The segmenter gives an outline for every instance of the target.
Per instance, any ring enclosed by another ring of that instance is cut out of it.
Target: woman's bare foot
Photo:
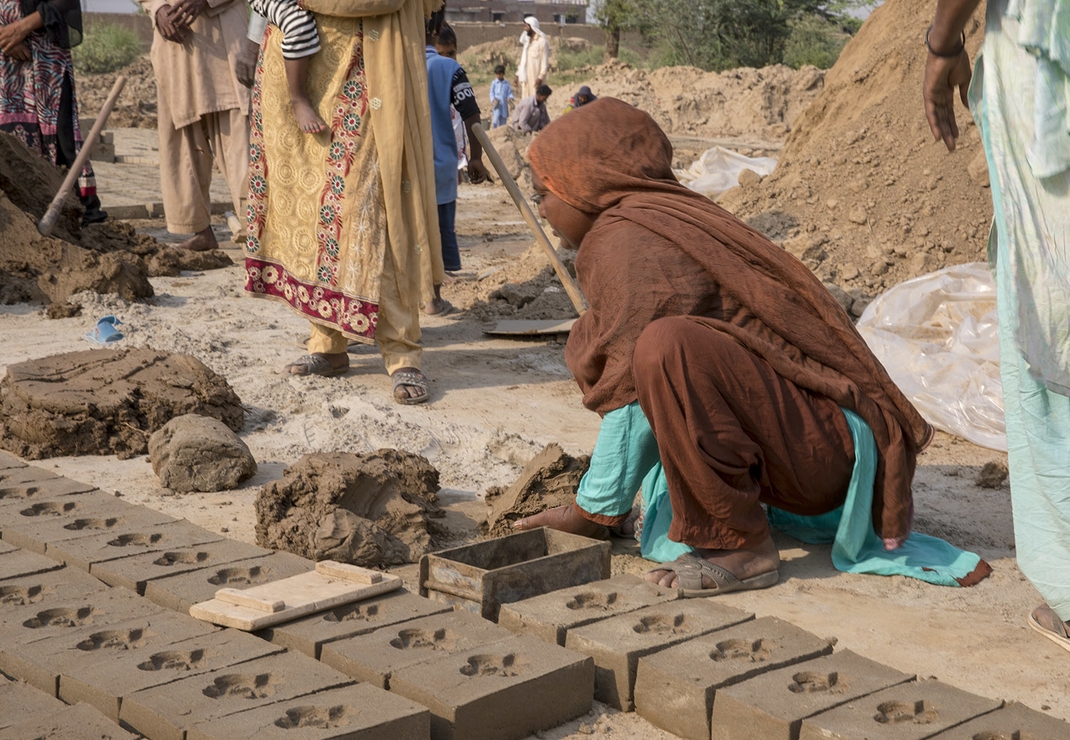
[[[209,227],[195,234],[190,239],[175,245],[175,248],[196,252],[211,251],[219,248],[218,242],[210,225]]]
[[[327,130],[327,125],[313,107],[307,98],[291,98],[291,104],[299,127],[304,133],[315,134]]]
[[[766,540],[751,548],[732,550],[718,550],[696,549],[695,554],[712,563],[721,566],[741,580],[778,570],[780,562],[779,553],[770,535]],[[657,568],[646,575],[646,580],[664,587],[676,587],[678,578],[676,572],[667,568]],[[702,588],[715,588],[717,584],[703,575]]]

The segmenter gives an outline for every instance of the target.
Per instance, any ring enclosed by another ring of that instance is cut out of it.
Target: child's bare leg
[[[296,119],[301,130],[307,133],[318,133],[327,129],[327,125],[316,111],[307,95],[306,84],[308,74],[310,55],[295,59],[284,59],[284,63],[291,103]]]

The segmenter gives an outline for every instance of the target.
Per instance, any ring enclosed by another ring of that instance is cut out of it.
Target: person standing
[[[310,323],[309,351],[283,369],[293,375],[340,376],[348,371],[347,339],[377,343],[391,379],[394,401],[405,404],[425,403],[430,397],[429,381],[421,370],[420,298],[432,296],[432,283],[444,280],[440,254],[426,60],[419,42],[425,38],[425,18],[442,0],[402,0],[388,8],[376,0],[303,0],[302,5],[314,14],[322,49],[310,59],[309,98],[331,130],[311,136],[301,132],[290,104],[279,29],[268,27],[252,99],[248,225],[245,247],[246,293],[281,302]]]
[[[1070,276],[1065,268],[1070,258],[1070,120],[1067,115],[1070,84],[1070,17],[1056,0],[988,0],[982,54],[975,77],[965,47],[965,28],[979,0],[938,0],[934,20],[926,35],[927,56],[923,93],[925,111],[933,136],[953,152],[959,132],[954,109],[956,91],[964,104],[968,101],[982,136],[989,168],[994,210],[994,253],[1000,344],[1000,364],[1008,449],[1009,473],[1018,567],[1045,600],[1026,618],[1031,628],[1070,651],[1070,470],[1066,462],[1070,446]]]
[[[548,85],[541,85],[533,96],[524,98],[517,105],[510,122],[515,129],[526,134],[536,133],[550,123],[550,119],[546,103],[553,90]]]
[[[547,81],[549,73],[550,59],[550,47],[548,37],[541,30],[538,19],[532,15],[524,18],[524,30],[520,38],[520,42],[523,48],[516,76],[522,99],[535,95],[536,89]]]
[[[71,49],[82,41],[82,16],[78,0],[0,0],[0,130],[14,135],[31,149],[56,166],[68,166],[73,163],[83,144],[79,123]],[[85,210],[82,220],[84,224],[102,221],[107,217],[97,196],[93,169],[87,160],[76,184],[76,191]]]
[[[494,68],[495,78],[491,83],[490,97],[492,112],[491,128],[496,128],[508,123],[510,104],[514,99],[512,87],[505,77],[505,65],[499,64]]]
[[[249,6],[242,0],[177,0],[172,5],[164,0],[138,0],[154,22],[154,34],[151,55],[157,86],[159,149],[162,195],[168,232],[194,236],[176,246],[198,252],[219,247],[210,225],[210,189],[213,162],[219,167],[227,183],[236,210],[240,210],[248,164],[250,90],[240,82],[236,72],[247,34]]]

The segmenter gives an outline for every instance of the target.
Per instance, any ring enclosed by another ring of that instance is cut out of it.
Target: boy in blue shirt
[[[491,127],[496,128],[507,123],[509,115],[509,103],[515,99],[509,81],[505,79],[505,66],[500,64],[494,68],[496,79],[491,83],[490,96],[492,111],[492,118]]]
[[[443,265],[447,273],[459,271],[461,266],[454,225],[458,184],[458,151],[450,114],[450,105],[454,107],[464,122],[468,135],[471,153],[468,165],[469,181],[478,184],[487,179],[487,172],[482,160],[482,148],[471,127],[480,121],[481,113],[464,69],[453,59],[440,53],[435,44],[439,44],[448,53],[450,47],[456,48],[456,37],[452,29],[443,24],[444,14],[442,10],[434,12],[427,22],[426,54],[439,224],[442,241]],[[435,285],[435,299],[424,308],[426,313],[432,315],[448,311],[451,307],[439,294],[440,285]]]

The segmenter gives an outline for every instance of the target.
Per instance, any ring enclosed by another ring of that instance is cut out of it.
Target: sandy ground
[[[234,268],[152,280],[158,296],[150,304],[129,304],[114,297],[82,296],[83,312],[79,317],[47,321],[38,306],[0,306],[0,333],[5,341],[0,366],[88,346],[82,338],[99,316],[114,312],[125,324],[126,344],[193,354],[229,380],[248,410],[242,434],[260,464],[260,472],[239,491],[177,495],[160,488],[146,456],[121,461],[111,457],[55,458],[37,464],[241,540],[254,542],[254,502],[258,487],[276,478],[305,452],[328,450],[362,451],[391,446],[425,454],[442,473],[443,499],[451,511],[448,521],[459,541],[470,535],[483,510],[480,498],[489,486],[508,484],[543,445],[555,440],[571,453],[589,453],[597,435],[599,417],[585,410],[563,361],[563,344],[554,340],[520,341],[488,337],[481,322],[463,308],[464,284],[445,286],[445,295],[458,297],[460,313],[425,320],[425,369],[432,381],[433,404],[405,408],[391,401],[389,382],[375,348],[354,347],[351,372],[342,379],[294,378],[279,373],[282,365],[300,353],[306,325],[281,305],[242,296],[242,269]],[[725,595],[725,602],[762,614],[779,616],[877,661],[926,677],[935,677],[979,694],[1013,700],[1070,720],[1070,663],[1065,652],[1028,630],[1024,617],[1041,599],[1015,566],[1008,488],[982,489],[974,481],[985,461],[1006,461],[1003,455],[942,434],[921,459],[916,480],[917,528],[977,551],[994,566],[993,576],[971,589],[943,589],[907,579],[840,574],[832,568],[828,547],[805,545],[784,536],[777,537],[784,560],[781,583],[767,591]],[[493,267],[509,264],[530,246],[531,240],[501,185],[462,186],[457,221],[465,267],[461,280],[470,282]],[[659,737],[659,732],[634,715],[621,715],[600,706],[594,713],[539,737],[556,738],[605,734],[625,738]],[[642,572],[646,567],[625,542],[618,543],[614,569]],[[161,221],[139,224],[153,234],[162,235]],[[236,262],[241,253],[227,242]]]

